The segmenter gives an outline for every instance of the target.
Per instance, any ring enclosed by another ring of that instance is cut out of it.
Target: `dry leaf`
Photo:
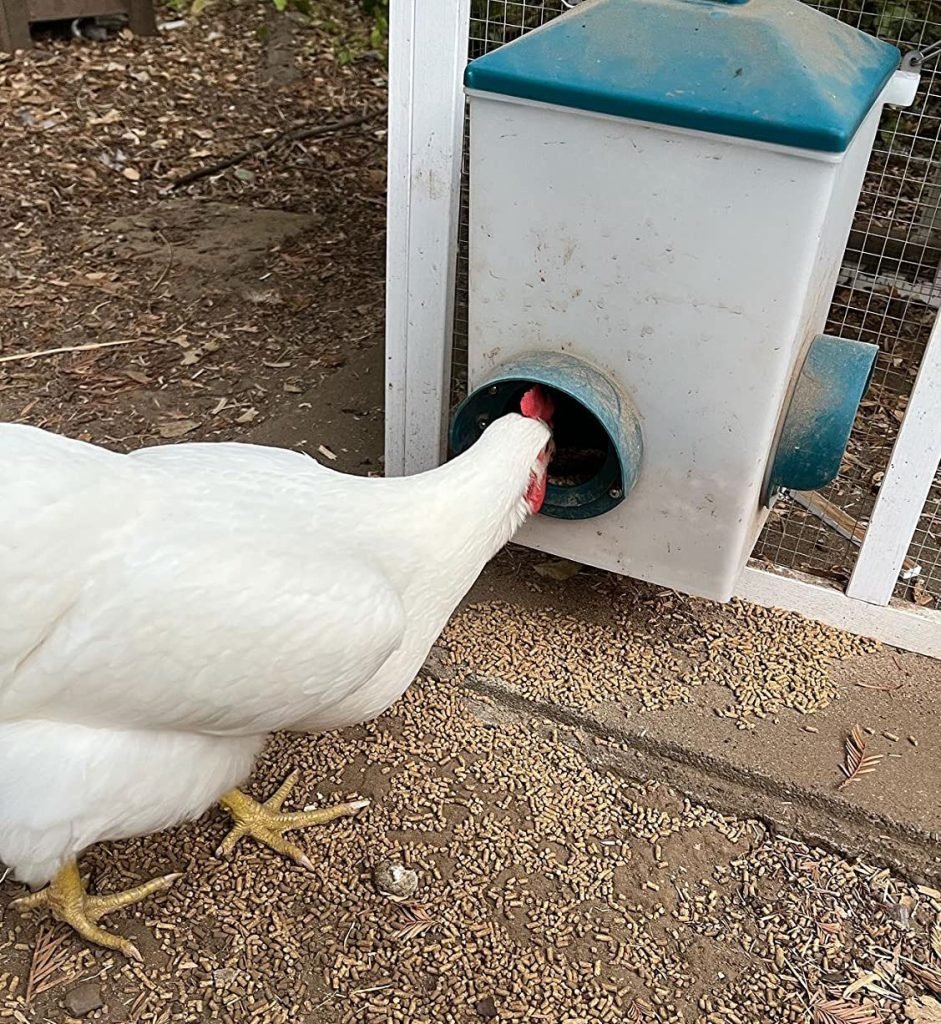
[[[561,581],[571,578],[580,572],[582,568],[581,564],[565,559],[559,559],[535,565],[535,572],[545,578]]]
[[[799,864],[800,869],[809,873],[815,882],[819,884],[820,880],[820,865],[818,861],[806,860]]]
[[[930,937],[931,947],[935,957],[941,960],[941,925],[935,923],[931,931]]]
[[[941,1024],[941,1003],[929,996],[909,998],[905,1004],[905,1014],[908,1019],[916,1024]]]
[[[845,987],[842,993],[842,998],[846,1000],[857,992],[863,989],[872,988],[882,993],[885,989],[878,983],[882,983],[885,979],[877,972],[872,972],[864,975]]]
[[[104,125],[109,125],[117,123],[121,120],[121,114],[117,109],[113,108],[101,117],[91,118],[88,122],[89,126]]]
[[[626,1021],[632,1024],[640,1024],[655,1015],[655,1011],[652,1005],[644,999],[634,997],[626,1013]]]
[[[843,999],[815,1003],[813,1010],[813,1024],[882,1024],[882,1018],[874,1013],[869,1005],[862,1005],[849,1002]]]
[[[164,438],[171,439],[181,437],[198,427],[200,423],[190,420],[173,420],[160,425],[158,429],[159,435]]]
[[[875,770],[884,757],[880,754],[865,756],[866,742],[859,725],[855,725],[845,742],[845,760],[841,768],[845,778],[838,788],[842,789],[859,780],[862,776]]]
[[[276,289],[271,288],[267,289],[247,289],[243,294],[246,301],[256,305],[279,305],[283,304],[283,300],[279,292]],[[288,362],[281,365],[290,365]],[[264,365],[272,365],[269,362]]]

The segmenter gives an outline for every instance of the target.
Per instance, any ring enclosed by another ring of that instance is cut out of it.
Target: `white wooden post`
[[[888,605],[941,459],[941,315],[935,321],[879,493],[846,593],[849,597],[877,605]]]
[[[450,389],[451,350],[464,111],[462,82],[468,47],[470,0],[392,0],[390,4],[386,339],[385,472],[389,475],[410,474],[437,466],[442,459]]]

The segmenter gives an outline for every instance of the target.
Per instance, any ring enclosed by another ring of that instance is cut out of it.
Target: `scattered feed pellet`
[[[264,793],[294,764],[301,770],[297,805],[336,794],[367,793],[374,801],[365,814],[301,836],[319,871],[314,875],[247,843],[229,864],[211,856],[227,824],[216,812],[195,825],[139,840],[96,847],[82,865],[104,891],[172,867],[187,869],[180,884],[160,899],[133,909],[129,929],[146,957],[142,966],[82,946],[72,933],[8,915],[0,944],[3,967],[0,1020],[61,1020],[63,1000],[71,990],[93,978],[110,1015],[91,1019],[163,1024],[217,1020],[226,1024],[471,1024],[480,1020],[701,1022],[812,1021],[812,1007],[842,1000],[890,1024],[904,1022],[906,1005],[941,983],[941,952],[931,946],[931,931],[941,912],[941,893],[908,885],[892,875],[771,834],[758,822],[725,817],[658,784],[635,785],[594,767],[567,728],[522,718],[487,700],[465,698],[459,675],[450,684],[420,680],[392,710],[374,723],[322,738],[275,736],[260,764],[251,789]],[[395,902],[376,891],[372,871],[385,860],[408,866],[420,879],[410,903]]]

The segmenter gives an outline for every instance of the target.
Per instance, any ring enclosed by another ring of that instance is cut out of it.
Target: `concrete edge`
[[[941,835],[856,807],[837,797],[751,771],[729,761],[614,724],[590,713],[530,700],[496,682],[444,666],[433,655],[424,671],[439,682],[453,685],[456,679],[473,693],[494,700],[502,709],[521,717],[536,718],[553,725],[567,727],[576,734],[583,754],[602,770],[609,770],[635,783],[658,779],[692,800],[706,803],[721,813],[758,820],[777,833],[812,844],[847,858],[889,868],[914,883],[941,887]]]

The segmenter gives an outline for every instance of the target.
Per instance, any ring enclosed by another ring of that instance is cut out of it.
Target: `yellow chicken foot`
[[[354,815],[370,804],[366,799],[315,809],[307,808],[303,811],[282,813],[280,808],[299,780],[299,772],[295,770],[284,781],[272,797],[261,804],[236,788],[220,798],[220,802],[234,820],[235,825],[217,849],[217,856],[229,856],[243,836],[251,836],[263,844],[288,857],[301,866],[311,871],[315,870],[313,863],[299,847],[284,838],[285,832],[330,822],[341,817]]]
[[[179,873],[162,876],[125,891],[106,896],[87,895],[84,882],[79,873],[77,864],[74,860],[67,863],[43,890],[12,901],[11,905],[24,912],[36,909],[46,909],[58,920],[70,925],[81,937],[94,944],[120,952],[132,959],[142,961],[141,954],[130,941],[99,927],[97,922],[105,915],[138,902],[153,894],[170,888],[175,881],[181,877]]]

